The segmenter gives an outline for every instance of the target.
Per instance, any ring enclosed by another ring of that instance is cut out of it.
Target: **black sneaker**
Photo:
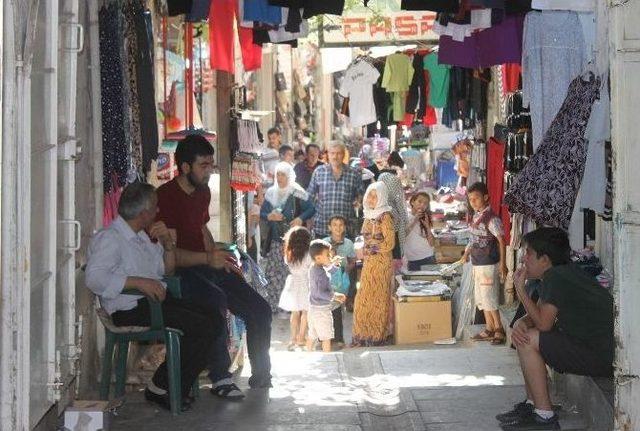
[[[273,387],[271,381],[271,375],[264,376],[256,375],[252,375],[248,381],[249,386],[254,389],[270,388]]]
[[[513,420],[513,421],[506,423],[504,422],[500,424],[502,430],[507,431],[530,430],[560,430],[559,417],[556,413],[549,419],[545,419],[534,412],[529,414]]]
[[[515,404],[512,410],[495,416],[498,421],[504,423],[504,422],[508,423],[523,416],[525,416],[533,412],[534,408],[533,404],[527,403],[526,400],[519,403]]]

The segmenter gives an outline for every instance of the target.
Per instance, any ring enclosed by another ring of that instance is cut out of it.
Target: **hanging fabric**
[[[584,172],[587,150],[587,142],[585,138],[585,130],[591,113],[592,105],[598,96],[600,85],[600,78],[592,76],[585,81],[581,75],[573,81],[569,87],[568,94],[563,104],[548,130],[538,150],[516,177],[505,196],[505,201],[513,212],[517,212],[531,217],[537,224],[568,228],[577,194]]]
[[[346,99],[348,98],[348,103],[349,115],[352,127],[361,127],[373,123],[377,121],[377,115],[375,107],[373,92],[373,86],[377,81],[380,75],[377,69],[364,59],[360,59],[352,63],[346,71],[339,90],[339,94]]]
[[[233,158],[232,164],[231,181],[231,186],[234,190],[243,192],[252,191],[256,191],[260,183],[260,177],[258,173],[258,163],[256,158],[252,154],[238,153]]]
[[[262,60],[262,47],[253,42],[253,30],[242,26],[238,12],[238,0],[212,0],[210,9],[209,22],[209,36],[211,69],[235,73],[235,59],[234,40],[235,30],[234,21],[237,21],[238,34],[244,67],[247,72],[260,68]]]
[[[383,77],[382,86],[391,94],[393,103],[393,121],[402,121],[404,117],[407,92],[413,78],[414,70],[410,59],[407,55],[400,53],[394,53],[387,57]]]

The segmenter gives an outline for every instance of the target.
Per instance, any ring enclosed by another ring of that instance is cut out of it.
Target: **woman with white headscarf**
[[[388,324],[391,301],[391,284],[393,273],[392,251],[395,244],[395,235],[391,213],[391,207],[388,203],[388,190],[383,182],[374,182],[368,187],[363,200],[364,221],[362,229],[364,240],[364,260],[360,285],[355,301],[354,310],[353,338],[352,347],[385,345],[388,340]]]
[[[292,227],[302,225],[315,214],[315,207],[309,199],[308,193],[296,183],[294,169],[292,165],[286,162],[279,162],[275,168],[275,180],[273,185],[267,189],[260,213],[261,221],[261,247],[263,258],[263,268],[269,283],[267,287],[268,295],[267,299],[271,306],[273,312],[278,311],[278,302],[289,272],[283,256],[283,238],[286,232]]]

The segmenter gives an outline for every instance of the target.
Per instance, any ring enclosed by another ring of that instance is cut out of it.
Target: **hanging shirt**
[[[380,74],[374,67],[365,60],[361,60],[350,66],[346,72],[339,90],[340,95],[344,97],[349,97],[350,118],[352,127],[360,127],[377,121],[377,116],[373,96],[373,86],[377,81]]]
[[[393,121],[402,121],[404,116],[406,103],[406,94],[409,88],[413,78],[414,70],[410,59],[407,55],[400,53],[395,53],[387,57],[383,76],[382,87],[392,94],[393,110]]]
[[[303,5],[304,9],[303,18],[307,19],[321,14],[342,15],[344,10],[345,0],[304,0]]]
[[[459,10],[459,0],[402,0],[401,5],[401,10],[425,10],[429,11],[442,12],[457,13]]]
[[[244,9],[243,20],[248,21],[254,21],[276,25],[280,25],[282,21],[282,8],[275,6],[270,6],[267,0],[244,0]]]
[[[578,15],[574,12],[550,11],[552,12],[532,12],[527,15],[525,21],[522,62],[523,92],[523,103],[530,106],[534,151],[538,148],[549,126],[556,116],[567,94],[567,90],[573,79],[581,73],[584,63],[584,38]]]
[[[595,8],[595,0],[532,0],[531,6],[533,9],[544,10],[561,10],[583,12],[592,12]]]
[[[439,108],[446,106],[450,80],[450,65],[438,63],[438,53],[431,53],[424,57],[424,69],[428,70],[430,82],[429,91],[429,104],[434,107]]]

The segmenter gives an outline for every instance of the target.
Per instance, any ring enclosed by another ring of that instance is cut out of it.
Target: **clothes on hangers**
[[[193,0],[167,0],[168,14],[170,16],[175,16],[189,13],[192,9],[193,5]]]
[[[121,25],[120,10],[117,3],[112,3],[99,10],[100,72],[102,127],[103,179],[103,186],[105,194],[125,185],[129,166],[129,149],[125,136],[123,73],[123,38],[124,32]]]
[[[585,131],[591,112],[593,104],[599,94],[600,79],[593,76],[586,80],[579,76],[571,82],[565,101],[546,133],[544,139],[536,152],[515,179],[505,197],[505,201],[513,212],[518,212],[529,216],[540,225],[549,225],[568,229],[578,190],[583,177],[587,152],[587,142],[585,138]]]
[[[602,216],[606,213],[607,188],[608,184],[605,151],[605,142],[611,140],[610,117],[610,102],[607,79],[603,79],[600,91],[600,97],[594,103],[584,137],[588,140],[588,146],[585,170],[581,187],[581,196],[580,209],[590,209]]]
[[[401,10],[431,11],[438,12],[442,12],[457,13],[459,9],[459,0],[401,0]]]
[[[373,123],[377,121],[377,116],[373,96],[373,86],[377,81],[380,75],[377,69],[363,59],[354,62],[347,68],[340,87],[339,93],[342,97],[349,98],[349,106],[351,127],[359,127]]]
[[[243,19],[247,21],[255,21],[268,24],[279,25],[282,20],[282,8],[269,5],[268,0],[244,0],[244,10]]]
[[[195,22],[206,21],[209,16],[210,8],[212,0],[193,0],[192,6],[189,12],[186,17],[186,22]]]
[[[522,56],[523,100],[525,106],[530,105],[534,150],[538,148],[549,126],[558,112],[567,94],[567,89],[572,80],[580,74],[585,63],[584,54],[584,40],[578,16],[575,12],[551,11],[547,12],[531,12],[526,15]]]
[[[303,0],[303,7],[304,9],[303,18],[307,19],[321,14],[342,15],[345,5],[345,0]]]
[[[450,77],[450,70],[451,66],[446,64],[440,64],[438,60],[438,53],[430,53],[424,57],[423,67],[429,74],[429,104],[434,107],[439,108],[446,106],[449,89]]]
[[[453,37],[446,35],[440,36],[438,57],[439,63],[453,65],[468,68],[484,68],[507,63],[516,63],[520,62],[522,55],[523,16],[519,15],[505,17],[503,21],[485,30],[474,33],[462,41],[456,41]]]
[[[424,56],[417,53],[414,56],[412,64],[414,71],[413,77],[409,89],[406,101],[405,112],[408,114],[414,114],[419,118],[425,117],[428,99],[426,98],[428,93],[427,82],[425,79],[425,74],[421,73],[423,70],[423,66]],[[408,124],[409,128],[412,124]]]
[[[395,53],[388,56],[385,64],[385,68],[383,76],[382,87],[386,89],[392,96],[393,104],[393,121],[402,121],[404,116],[406,97],[410,84],[413,78],[414,70],[410,59],[407,55],[400,53]]]
[[[379,74],[379,78],[373,87],[373,96],[378,122],[371,123],[367,127],[367,136],[373,136],[377,134],[384,137],[389,137],[389,132],[388,128],[390,120],[391,98],[382,85],[383,78],[383,74],[386,64],[386,58],[381,62],[374,62],[373,66],[375,67]],[[380,128],[379,130],[376,123],[380,123]]]
[[[209,31],[210,61],[212,69],[224,71],[231,73],[235,72],[234,20],[238,20],[238,34],[244,67],[246,71],[258,70],[261,66],[262,60],[262,47],[253,41],[253,29],[242,27],[238,13],[238,0],[212,0],[209,19]]]
[[[531,8],[539,10],[560,10],[582,12],[593,12],[595,9],[595,0],[531,0]]]

